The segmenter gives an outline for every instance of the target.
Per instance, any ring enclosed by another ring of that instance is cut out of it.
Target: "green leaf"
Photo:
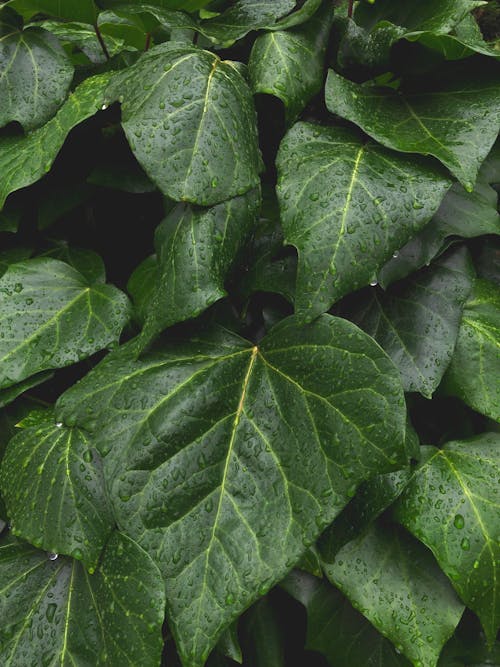
[[[373,524],[369,531],[361,537],[350,542],[339,551],[333,563],[326,563],[324,567],[327,577],[348,597],[355,607],[417,667],[435,667],[443,646],[455,630],[464,608],[445,576],[438,567],[431,554],[424,546],[396,527]]]
[[[364,616],[354,609],[347,599],[324,579],[319,579],[306,573],[294,570],[285,579],[281,585],[291,596],[303,604],[307,612],[307,629],[306,648],[319,652],[327,658],[331,666],[338,667],[408,667],[409,663],[404,656],[398,654],[392,644],[369,623]]]
[[[144,323],[154,295],[159,280],[158,269],[158,263],[156,255],[151,255],[138,265],[131,275],[127,285],[127,289],[132,298],[134,306],[134,312],[140,322]]]
[[[146,4],[152,6],[167,10],[182,10],[190,12],[193,12],[208,5],[213,0],[148,0]],[[114,8],[117,6],[133,5],[137,4],[137,0],[100,0],[99,4],[104,8]]]
[[[115,532],[107,545],[101,564],[94,575],[90,575],[77,561],[62,557],[55,558],[8,535],[0,541],[0,613],[4,621],[0,630],[0,659],[3,665],[21,666],[41,664],[42,655],[46,665],[70,665],[77,667],[121,665],[132,667],[158,667],[163,644],[161,631],[164,615],[164,589],[158,569],[146,553],[128,537]]]
[[[486,280],[476,280],[472,293],[465,307],[456,346],[450,366],[443,382],[446,393],[459,397],[474,409],[500,422],[500,287]]]
[[[43,14],[66,20],[92,24],[96,22],[98,10],[93,0],[10,0],[7,5],[22,15],[25,20],[30,20],[35,14]]]
[[[53,119],[42,127],[24,136],[9,136],[0,138],[0,209],[2,208],[8,195],[17,190],[32,184],[41,178],[49,171],[67,136],[72,129],[87,118],[94,115],[105,102],[104,94],[110,75],[104,74],[87,79],[72,93]]]
[[[21,206],[17,206],[9,202],[0,213],[0,233],[5,232],[17,233],[23,213],[23,209]]]
[[[33,249],[21,246],[14,246],[0,251],[0,277],[6,272],[10,265],[17,263],[30,258],[33,253]]]
[[[74,247],[69,245],[65,242],[55,242],[52,247],[38,255],[44,257],[49,257],[63,261],[71,266],[82,275],[89,284],[96,283],[104,283],[106,279],[105,267],[102,258],[94,251],[87,249]]]
[[[95,571],[100,554],[115,523],[105,493],[100,464],[87,434],[82,430],[66,428],[53,422],[22,430],[9,444],[0,469],[0,486],[14,534],[47,551],[69,555],[83,562],[91,572]]]
[[[31,130],[43,124],[50,119],[64,102],[73,77],[73,67],[57,39],[50,32],[38,27],[29,27],[22,31],[0,22],[0,98],[2,102],[0,109],[0,128],[13,120],[19,122],[25,130]]]
[[[234,621],[223,633],[217,645],[217,652],[226,657],[240,664],[243,662],[242,654],[238,636],[238,622]]]
[[[426,162],[414,157],[409,159],[389,151],[372,142],[366,143],[356,130],[338,127],[324,127],[307,123],[296,123],[284,138],[277,159],[279,178],[277,189],[286,243],[295,246],[299,253],[296,304],[297,312],[307,320],[325,311],[343,295],[371,283],[378,269],[433,216],[451,182]]]
[[[69,425],[77,424],[93,432],[97,448],[105,455],[104,469],[118,524],[156,558],[165,577],[170,625],[186,667],[201,666],[221,633],[242,611],[284,576],[345,504],[360,480],[405,464],[405,407],[397,372],[378,345],[349,322],[326,315],[309,326],[298,326],[294,317],[281,321],[257,347],[221,328],[189,342],[165,344],[137,361],[132,344],[107,357],[98,367],[58,400],[57,418]]]
[[[414,237],[394,255],[378,274],[378,280],[381,286],[385,288],[390,284],[405,277],[416,270],[430,263],[435,257],[443,252],[457,237],[470,238],[488,234],[500,234],[500,216],[497,211],[498,194],[489,183],[494,176],[490,165],[493,161],[488,158],[481,168],[474,190],[468,193],[459,183],[453,185],[446,195],[439,209],[432,220]]]
[[[90,285],[81,274],[68,265],[58,260],[49,258],[36,258],[12,265],[0,280],[0,319],[3,336],[0,340],[0,388],[8,387],[46,369],[64,367],[80,360],[117,341],[129,317],[129,305],[127,297],[114,286],[97,283]]]
[[[404,27],[410,30],[429,31],[435,34],[445,34],[449,32],[473,9],[486,3],[476,0],[441,0],[437,2],[433,0],[420,0],[416,3],[412,0],[377,0],[374,4],[358,3],[355,14],[356,22],[365,27],[372,27],[380,21],[388,21]]]
[[[260,194],[257,189],[244,196],[235,198],[208,209],[194,209],[191,205],[180,204],[171,211],[157,229],[155,237],[158,271],[157,287],[147,308],[147,315],[144,330],[144,339],[149,340],[168,327],[178,322],[195,317],[226,294],[224,284],[228,271],[256,223],[260,207]]]
[[[324,78],[324,61],[333,17],[332,6],[327,2],[322,10],[318,12],[305,24],[297,28],[285,31],[268,32],[255,40],[249,60],[249,74],[254,93],[264,93],[273,95],[282,100],[285,106],[288,122],[293,122],[298,116],[313,96],[322,89]]]
[[[282,624],[283,620],[267,596],[255,603],[245,615],[241,632],[243,636],[245,667],[286,667],[285,656],[285,639]]]
[[[326,103],[329,111],[356,124],[377,141],[394,150],[433,156],[442,162],[460,181],[467,190],[472,190],[480,167],[496,139],[500,129],[500,87],[497,69],[485,65],[478,70],[446,69],[433,81],[427,80],[420,89],[413,87],[411,91],[395,91],[391,88],[383,88],[370,85],[359,85],[336,74],[333,70],[329,71],[326,87]]]
[[[352,318],[355,323],[375,338],[392,359],[400,371],[404,390],[410,392],[418,391],[429,399],[439,385],[452,357],[460,325],[464,305],[471,291],[474,278],[474,273],[467,250],[460,247],[449,252],[430,266],[413,275],[405,281],[394,285],[385,293],[377,288],[369,291],[356,301],[356,310]]]
[[[40,25],[47,30],[56,36],[62,44],[67,44],[74,48],[81,50],[93,64],[102,64],[106,62],[107,58],[98,39],[95,28],[87,23],[75,22],[43,21]],[[109,55],[112,57],[118,54],[124,47],[124,41],[107,34],[101,34]]]
[[[0,407],[3,407],[11,403],[23,393],[45,382],[53,377],[54,373],[50,371],[43,371],[45,372],[38,373],[24,380],[9,387],[0,390]]]
[[[431,549],[443,571],[447,574],[456,590],[466,605],[478,614],[489,642],[493,643],[500,625],[500,545],[498,539],[500,532],[500,506],[498,494],[498,480],[500,476],[500,434],[486,433],[470,440],[447,443],[441,450],[431,446],[422,448],[422,460],[398,503],[396,516],[414,535]]]
[[[244,79],[231,61],[222,61],[212,53],[192,47],[166,43],[155,47],[142,56],[136,64],[114,75],[107,92],[109,98],[122,100],[122,124],[134,154],[150,177],[166,195],[177,201],[187,201],[206,206],[212,205],[244,193],[258,185],[261,160],[258,145],[255,113],[251,93]]]

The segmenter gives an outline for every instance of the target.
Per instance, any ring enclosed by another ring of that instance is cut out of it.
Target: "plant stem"
[[[144,50],[145,52],[149,50],[151,42],[151,33],[148,32],[146,35],[146,40]]]
[[[97,23],[95,24],[94,25],[94,29],[99,42],[103,52],[107,60],[109,60],[110,56],[103,38]]]
[[[353,11],[354,0],[349,0],[348,9],[348,17],[352,19]]]

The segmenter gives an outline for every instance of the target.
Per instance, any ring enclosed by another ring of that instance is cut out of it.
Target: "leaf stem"
[[[353,10],[354,0],[349,0],[348,7],[348,14],[347,14],[349,18],[352,18],[353,12]]]
[[[94,24],[94,29],[99,42],[103,52],[107,60],[110,60],[110,56],[103,38],[97,23]]]
[[[145,52],[149,50],[151,43],[151,34],[149,31],[146,35],[146,38],[144,50]]]

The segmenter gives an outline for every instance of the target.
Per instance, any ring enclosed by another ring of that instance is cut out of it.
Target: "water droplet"
[[[464,519],[462,515],[458,514],[457,514],[454,519],[454,524],[455,528],[459,529],[463,529],[464,525]]]
[[[470,543],[468,539],[467,538],[463,538],[460,545],[463,550],[466,551],[470,550]]]
[[[62,422],[56,422],[56,427],[61,428],[62,428],[63,424]]]
[[[53,561],[57,560],[58,556],[58,553],[54,552],[47,552],[47,556],[49,560]]]

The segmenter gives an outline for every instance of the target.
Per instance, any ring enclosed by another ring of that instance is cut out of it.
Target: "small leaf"
[[[478,614],[490,644],[494,641],[500,625],[500,547],[498,539],[500,532],[500,505],[498,495],[498,480],[500,476],[500,435],[492,433],[479,436],[470,440],[447,443],[441,450],[429,446],[422,448],[422,460],[398,503],[396,516],[414,535],[431,549],[441,567],[466,605]]]
[[[321,90],[324,79],[324,62],[333,16],[331,4],[327,2],[322,10],[318,12],[305,24],[297,28],[285,31],[268,32],[255,40],[249,60],[249,74],[254,93],[264,93],[273,95],[282,100],[286,108],[288,122],[293,122],[302,111],[311,98]]]
[[[379,289],[370,290],[357,300],[355,314],[350,318],[360,327],[375,338],[392,359],[400,371],[404,390],[410,392],[418,391],[429,399],[439,385],[453,354],[462,316],[462,310],[472,288],[474,274],[467,250],[461,247],[449,252],[430,266],[413,275],[405,281],[395,284],[385,293]]]
[[[283,620],[277,609],[274,608],[268,597],[264,597],[253,605],[246,613],[243,619],[241,632],[243,640],[245,667],[286,667],[285,656],[285,642]]]
[[[195,317],[226,294],[224,287],[225,278],[235,258],[254,227],[260,207],[260,195],[257,189],[244,196],[232,199],[209,209],[195,209],[191,206],[180,204],[171,211],[157,229],[155,237],[158,269],[157,288],[147,308],[147,315],[143,335],[145,340],[149,340],[171,325]]]
[[[98,283],[105,283],[106,276],[104,263],[100,255],[93,251],[88,249],[75,247],[69,245],[65,242],[55,242],[52,247],[37,256],[49,257],[63,261],[71,266],[82,275],[89,284]]]
[[[186,667],[201,666],[224,629],[253,602],[284,576],[346,503],[362,479],[403,466],[406,460],[404,401],[396,370],[378,346],[349,322],[326,315],[307,327],[299,326],[294,318],[283,319],[257,347],[220,328],[188,342],[164,344],[137,361],[133,355],[134,347],[117,350],[59,399],[56,418],[92,430],[96,446],[105,454],[104,469],[118,523],[158,560],[166,582],[170,625]]]
[[[114,524],[104,487],[99,460],[85,431],[69,428],[53,423],[25,429],[10,441],[0,469],[0,486],[14,534],[47,551],[69,555],[83,562],[88,569],[94,572],[100,555]]]
[[[62,367],[72,364],[117,341],[129,317],[129,304],[126,296],[113,286],[97,283],[91,286],[79,272],[61,261],[49,258],[37,258],[11,265],[0,281],[0,319],[3,336],[0,340],[0,388],[9,387],[43,370]]]
[[[449,369],[443,381],[444,388],[447,393],[459,397],[474,409],[500,422],[500,287],[493,283],[485,280],[476,280],[472,293],[465,307],[456,345]]]
[[[0,209],[2,208],[8,195],[12,192],[32,184],[44,176],[50,169],[65,140],[71,129],[95,113],[105,102],[104,94],[110,75],[104,74],[87,79],[73,92],[54,118],[42,127],[24,136],[0,137]]]
[[[250,90],[236,67],[229,61],[222,61],[213,53],[175,43],[165,43],[151,49],[134,65],[114,76],[108,89],[108,97],[122,100],[122,124],[134,154],[150,177],[166,195],[177,201],[185,201],[208,206],[245,193],[258,185],[261,160],[258,145],[255,111]]]
[[[107,59],[96,33],[94,26],[81,22],[44,21],[39,24],[45,29],[56,36],[63,45],[70,45],[72,48],[80,50],[86,55],[90,62],[97,65],[105,63]],[[113,57],[122,51],[124,47],[124,41],[109,35],[101,33],[101,36],[104,42],[110,57]]]
[[[48,664],[78,667],[120,665],[131,667],[159,667],[162,648],[162,627],[165,601],[163,584],[157,568],[146,552],[129,538],[115,532],[107,545],[101,564],[94,575],[90,575],[78,561],[40,551],[8,535],[2,537],[0,544],[0,614],[3,620],[0,636],[0,660],[3,665],[21,666],[39,664],[42,655]]]
[[[338,667],[408,667],[410,664],[405,657],[397,653],[391,642],[378,632],[364,616],[354,609],[347,599],[325,579],[319,579],[306,573],[294,570],[284,580],[281,585],[291,596],[303,604],[307,612],[307,629],[306,648],[319,652],[327,658],[331,666]]]
[[[326,86],[326,103],[329,111],[356,124],[377,141],[388,147],[398,151],[432,155],[442,162],[460,181],[467,190],[472,191],[480,167],[496,139],[500,129],[500,86],[497,69],[484,65],[480,70],[446,69],[433,81],[426,81],[420,90],[414,86],[410,92],[353,83],[330,70]]]
[[[430,552],[422,545],[400,529],[375,524],[361,537],[350,542],[339,551],[333,563],[328,563],[324,567],[327,576],[350,600],[357,609],[412,662],[414,666],[435,667],[444,644],[453,633],[460,619],[464,609],[444,574],[440,571]]]
[[[299,253],[296,302],[297,313],[310,320],[326,310],[342,296],[371,282],[379,268],[433,216],[451,183],[446,177],[422,160],[400,156],[371,142],[366,143],[357,131],[339,127],[327,127],[297,122],[284,138],[277,159],[279,178],[277,190],[286,242],[295,246]]]
[[[0,106],[0,128],[13,120],[19,122],[25,130],[31,130],[42,125],[51,118],[63,103],[68,92],[73,76],[73,67],[57,39],[50,32],[38,27],[29,27],[21,32],[0,22],[0,98],[3,102]]]
[[[154,295],[159,280],[158,269],[158,263],[156,255],[151,255],[138,265],[131,275],[127,285],[127,289],[132,298],[134,306],[134,313],[140,323],[144,323]]]
[[[12,402],[22,394],[27,391],[45,382],[53,377],[54,373],[50,371],[43,371],[45,372],[38,373],[12,386],[0,390],[0,407],[4,407]]]

